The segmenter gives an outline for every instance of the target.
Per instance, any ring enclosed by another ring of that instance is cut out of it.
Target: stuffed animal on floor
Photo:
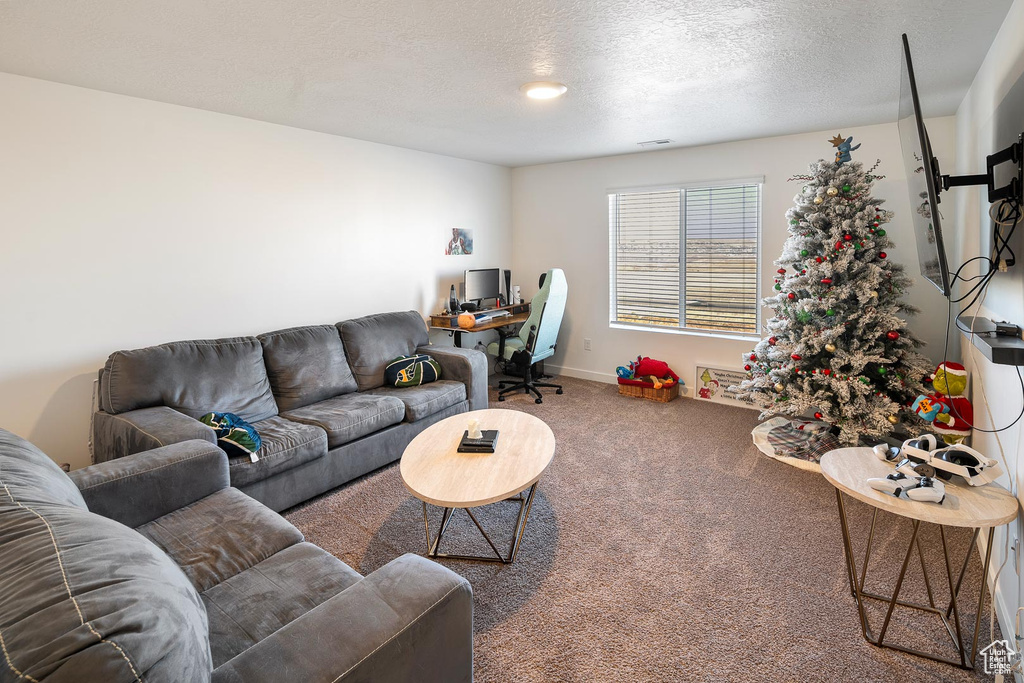
[[[669,387],[680,381],[678,377],[664,361],[655,360],[648,357],[638,356],[636,361],[631,362],[626,366],[619,366],[616,371],[619,383],[653,387],[657,389],[664,387]]]
[[[671,385],[678,381],[679,377],[673,372],[666,362],[645,357],[639,357],[634,371],[636,376],[654,376],[666,380],[666,384]]]

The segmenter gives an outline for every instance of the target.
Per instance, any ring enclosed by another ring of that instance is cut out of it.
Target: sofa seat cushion
[[[157,545],[179,566],[197,590],[203,592],[265,560],[281,550],[304,540],[302,535],[296,528],[275,512],[234,488],[227,488],[139,527],[138,531]]]
[[[291,420],[279,416],[252,423],[261,438],[261,446],[256,455],[260,458],[255,463],[247,456],[229,458],[229,468],[232,487],[242,487],[269,477],[325,455],[328,448],[327,434],[320,427]]]
[[[215,668],[234,657],[361,579],[360,575],[343,562],[315,545],[303,542],[289,547],[248,569],[205,591],[201,596],[208,612],[211,650]]]
[[[402,422],[406,411],[405,404],[397,398],[363,393],[352,393],[343,395],[286,413],[284,417],[297,422],[313,425],[326,431],[328,447],[334,448],[392,425]]]
[[[392,397],[400,400],[405,405],[405,419],[409,422],[415,422],[454,405],[466,400],[466,388],[464,383],[448,380],[441,380],[428,384],[419,386],[399,388],[391,387],[381,387],[366,393],[373,395]]]

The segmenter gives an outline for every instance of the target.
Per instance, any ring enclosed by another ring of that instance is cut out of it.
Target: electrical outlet
[[[590,351],[592,350],[591,343],[591,339],[587,338],[584,338],[584,350],[586,351]]]

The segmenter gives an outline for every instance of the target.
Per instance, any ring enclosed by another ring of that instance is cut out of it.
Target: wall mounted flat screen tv
[[[902,35],[902,67],[898,127],[902,153],[910,195],[913,223],[921,272],[926,279],[931,282],[946,296],[950,295],[950,278],[941,229],[938,207],[939,169],[932,152],[926,128],[923,120],[907,35]]]

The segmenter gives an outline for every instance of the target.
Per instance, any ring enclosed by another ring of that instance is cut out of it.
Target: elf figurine
[[[931,396],[919,396],[912,407],[924,420],[932,422],[932,430],[941,435],[946,443],[951,445],[960,443],[970,434],[974,420],[972,403],[963,395],[967,384],[967,372],[961,364],[946,361],[938,366],[931,379],[934,391]]]

